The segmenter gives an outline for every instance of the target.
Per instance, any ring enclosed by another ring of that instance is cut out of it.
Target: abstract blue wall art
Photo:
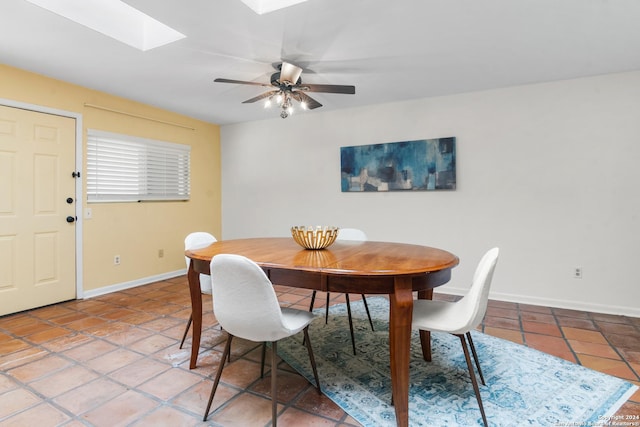
[[[376,144],[359,146],[341,147],[341,182],[342,192],[385,191],[403,191],[456,190],[456,138],[452,137]]]

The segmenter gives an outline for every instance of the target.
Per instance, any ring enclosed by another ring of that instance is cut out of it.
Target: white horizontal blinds
[[[94,130],[89,130],[87,149],[87,197],[89,202],[106,201],[114,202],[123,201],[166,200],[188,200],[190,195],[190,146],[186,145],[146,139]]]

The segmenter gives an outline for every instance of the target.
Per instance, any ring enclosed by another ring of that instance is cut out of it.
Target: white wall
[[[453,281],[441,290],[457,294],[465,290],[479,257],[493,245],[502,249],[491,298],[537,304],[640,316],[640,283],[635,268],[640,262],[639,190],[640,172],[640,72],[634,72],[419,100],[331,112],[313,111],[282,119],[222,126],[223,239],[288,235],[291,225],[333,225],[363,228],[371,240],[417,243],[446,249],[460,256],[461,264],[454,270]],[[340,147],[452,136],[457,138],[457,191],[434,192],[342,193],[340,187]],[[572,278],[575,266],[583,267],[583,279]]]

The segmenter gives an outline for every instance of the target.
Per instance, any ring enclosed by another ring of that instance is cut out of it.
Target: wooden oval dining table
[[[273,284],[320,291],[365,294],[386,294],[390,302],[389,325],[389,339],[393,402],[398,426],[408,426],[409,369],[413,299],[413,292],[417,292],[417,298],[431,298],[433,289],[448,282],[451,276],[451,269],[460,263],[457,256],[445,250],[419,245],[386,242],[338,240],[329,247],[321,250],[308,250],[301,247],[291,238],[268,237],[218,241],[205,248],[185,251],[185,255],[191,259],[188,276],[192,307],[193,333],[190,368],[196,367],[202,329],[202,299],[199,280],[200,274],[210,274],[210,261],[216,255],[225,253],[242,255],[254,261],[261,266]],[[430,334],[421,331],[420,335],[423,355],[426,360],[430,360]]]

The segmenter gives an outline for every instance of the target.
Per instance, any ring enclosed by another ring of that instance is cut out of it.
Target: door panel
[[[75,203],[69,204],[65,201],[69,196],[75,200],[75,182],[71,174],[74,170],[75,160],[75,120],[71,118],[0,106],[0,315],[7,314],[75,298],[76,294],[75,269],[75,222],[67,223],[67,216],[75,217]]]

